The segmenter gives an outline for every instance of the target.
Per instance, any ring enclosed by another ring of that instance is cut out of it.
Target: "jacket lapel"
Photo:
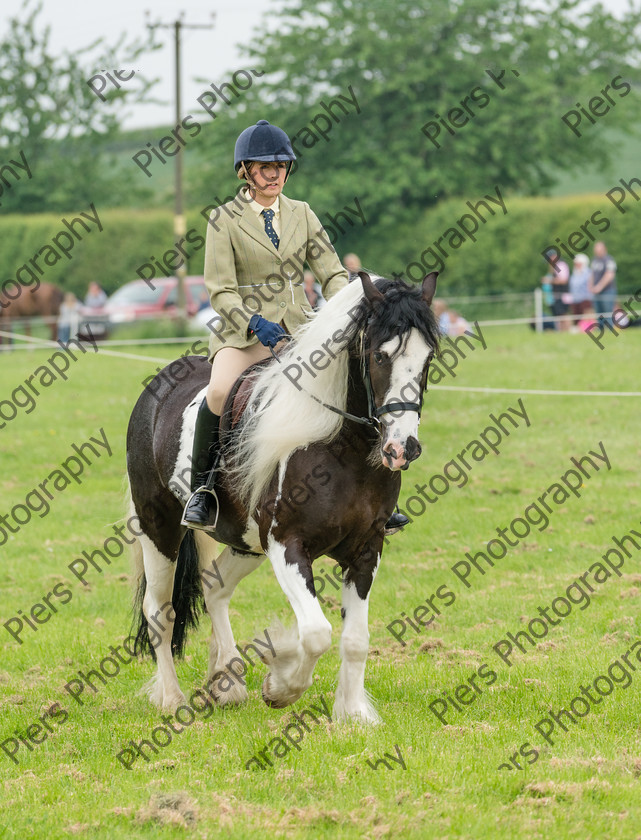
[[[281,194],[280,199],[280,221],[281,233],[279,247],[279,253],[284,254],[288,244],[292,237],[298,225],[298,221],[294,211],[294,205],[286,197]]]
[[[255,212],[245,204],[241,206],[235,206],[235,212],[240,216],[238,224],[240,228],[259,244],[265,248],[272,254],[278,254],[279,252],[274,246],[266,234],[264,227],[261,223],[261,217],[257,216]]]

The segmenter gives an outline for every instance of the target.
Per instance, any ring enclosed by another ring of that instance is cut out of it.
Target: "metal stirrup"
[[[215,457],[214,462],[207,475],[205,484],[196,489],[192,492],[185,505],[185,510],[195,496],[200,493],[208,493],[214,497],[216,505],[216,515],[212,530],[216,529],[220,511],[220,505],[218,497],[214,487],[213,480],[218,470],[222,456],[219,449]],[[210,487],[210,483],[213,485]],[[188,525],[189,523],[184,523]]]

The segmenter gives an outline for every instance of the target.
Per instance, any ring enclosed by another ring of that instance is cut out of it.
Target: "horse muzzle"
[[[421,455],[422,449],[418,439],[411,435],[404,443],[392,441],[388,441],[383,445],[381,450],[382,456],[382,462],[384,466],[393,471],[400,470],[406,470],[411,462],[415,460]]]

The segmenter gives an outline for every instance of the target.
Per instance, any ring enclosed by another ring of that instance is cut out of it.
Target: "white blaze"
[[[410,332],[404,351],[393,360],[389,387],[382,404],[397,402],[411,402],[420,403],[421,395],[421,375],[427,359],[432,350],[417,328],[413,328]],[[409,410],[393,410],[392,413],[384,413],[380,419],[385,428],[383,443],[383,449],[391,441],[399,456],[404,450],[409,437],[418,438],[418,429],[419,417],[418,412]],[[399,339],[391,339],[380,346],[379,350],[392,356],[397,347]],[[400,468],[398,463],[393,468]]]

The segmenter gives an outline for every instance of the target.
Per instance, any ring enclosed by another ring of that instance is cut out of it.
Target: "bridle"
[[[366,391],[368,407],[368,417],[362,417],[355,415],[324,402],[315,395],[305,391],[307,395],[325,408],[355,423],[376,428],[380,434],[382,430],[382,424],[379,418],[384,414],[396,411],[416,411],[420,419],[422,403],[403,401],[393,401],[376,408],[371,376],[368,348],[366,346],[366,331],[369,324],[369,320],[361,331],[359,340],[360,348],[360,364],[362,380]],[[273,357],[282,365],[281,360],[270,346],[270,351]],[[292,336],[286,335],[288,341],[293,340]]]
[[[374,422],[380,424],[379,418],[384,414],[394,411],[413,411],[417,412],[420,419],[422,403],[403,401],[396,401],[387,403],[379,407],[376,407],[374,398],[369,361],[369,354],[365,344],[366,325],[361,332],[360,338],[361,373],[367,394],[369,419]]]

